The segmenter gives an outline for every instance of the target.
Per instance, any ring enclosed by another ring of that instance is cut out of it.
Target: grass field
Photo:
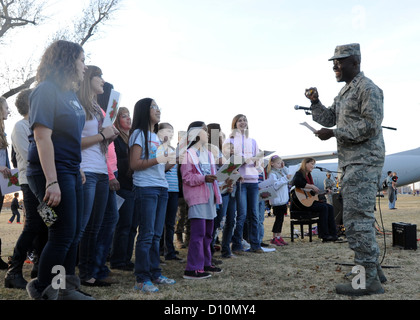
[[[316,236],[311,244],[308,237],[290,242],[289,217],[285,218],[283,233],[290,245],[282,247],[276,247],[276,251],[262,254],[250,253],[230,259],[224,259],[221,265],[223,272],[205,280],[186,280],[182,278],[185,263],[169,261],[162,265],[163,274],[178,281],[174,286],[161,286],[159,292],[151,294],[140,293],[133,290],[135,279],[132,272],[122,271],[113,271],[112,278],[116,283],[106,288],[94,288],[82,287],[82,290],[90,294],[97,300],[180,300],[188,301],[215,300],[420,300],[420,275],[419,268],[420,256],[418,250],[406,250],[392,246],[392,222],[405,222],[420,225],[420,197],[408,196],[399,196],[397,203],[397,210],[389,210],[386,198],[381,200],[380,206],[386,234],[378,232],[377,239],[381,249],[381,255],[384,259],[382,264],[389,282],[384,284],[385,294],[353,298],[337,295],[334,284],[347,281],[344,276],[351,271],[352,266],[344,265],[353,263],[353,253],[348,247],[348,243],[323,243]],[[3,261],[12,254],[14,245],[22,229],[22,225],[6,224],[10,216],[10,211],[3,211],[0,215],[0,234],[3,244]],[[0,300],[29,300],[26,290],[6,289],[3,283],[5,271],[0,270]],[[265,222],[265,235],[264,240],[267,244],[272,235],[271,230],[274,221],[274,217],[266,217]],[[24,264],[24,276],[28,281],[31,265]],[[187,258],[187,249],[180,249],[180,257]],[[376,213],[377,221],[381,224],[379,209]],[[220,253],[216,252],[215,258],[220,259]]]

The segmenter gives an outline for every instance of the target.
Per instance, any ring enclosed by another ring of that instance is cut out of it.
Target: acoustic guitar
[[[296,200],[295,203],[297,206],[301,205],[305,207],[311,207],[314,201],[319,201],[319,195],[324,195],[328,193],[328,190],[324,190],[320,193],[316,193],[311,189],[297,188],[295,188],[291,191],[293,199]]]

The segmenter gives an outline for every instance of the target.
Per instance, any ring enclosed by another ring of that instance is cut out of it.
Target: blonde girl
[[[288,244],[281,236],[282,228],[284,220],[284,217],[287,212],[287,204],[289,200],[289,196],[288,185],[291,175],[287,174],[284,162],[278,155],[275,155],[270,158],[267,168],[268,179],[274,180],[274,187],[276,191],[276,195],[275,198],[269,200],[271,205],[273,209],[273,213],[276,218],[272,229],[273,237],[270,243],[279,246],[283,246]]]

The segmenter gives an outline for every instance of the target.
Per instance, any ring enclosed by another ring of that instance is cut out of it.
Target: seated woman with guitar
[[[315,165],[315,159],[311,158],[306,158],[302,160],[300,168],[295,174],[292,183],[293,187],[292,194],[291,210],[310,211],[319,213],[318,233],[319,237],[323,239],[323,242],[338,240],[337,233],[337,229],[334,217],[334,211],[333,206],[324,201],[320,201],[319,196],[330,191],[321,192],[318,187],[315,187],[311,173]]]

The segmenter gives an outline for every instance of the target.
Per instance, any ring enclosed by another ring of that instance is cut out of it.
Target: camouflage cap
[[[350,44],[340,45],[335,48],[334,56],[333,57],[328,60],[330,61],[332,60],[346,58],[350,56],[356,55],[360,56],[361,55],[360,50],[360,45],[357,43],[352,43],[354,44]]]

